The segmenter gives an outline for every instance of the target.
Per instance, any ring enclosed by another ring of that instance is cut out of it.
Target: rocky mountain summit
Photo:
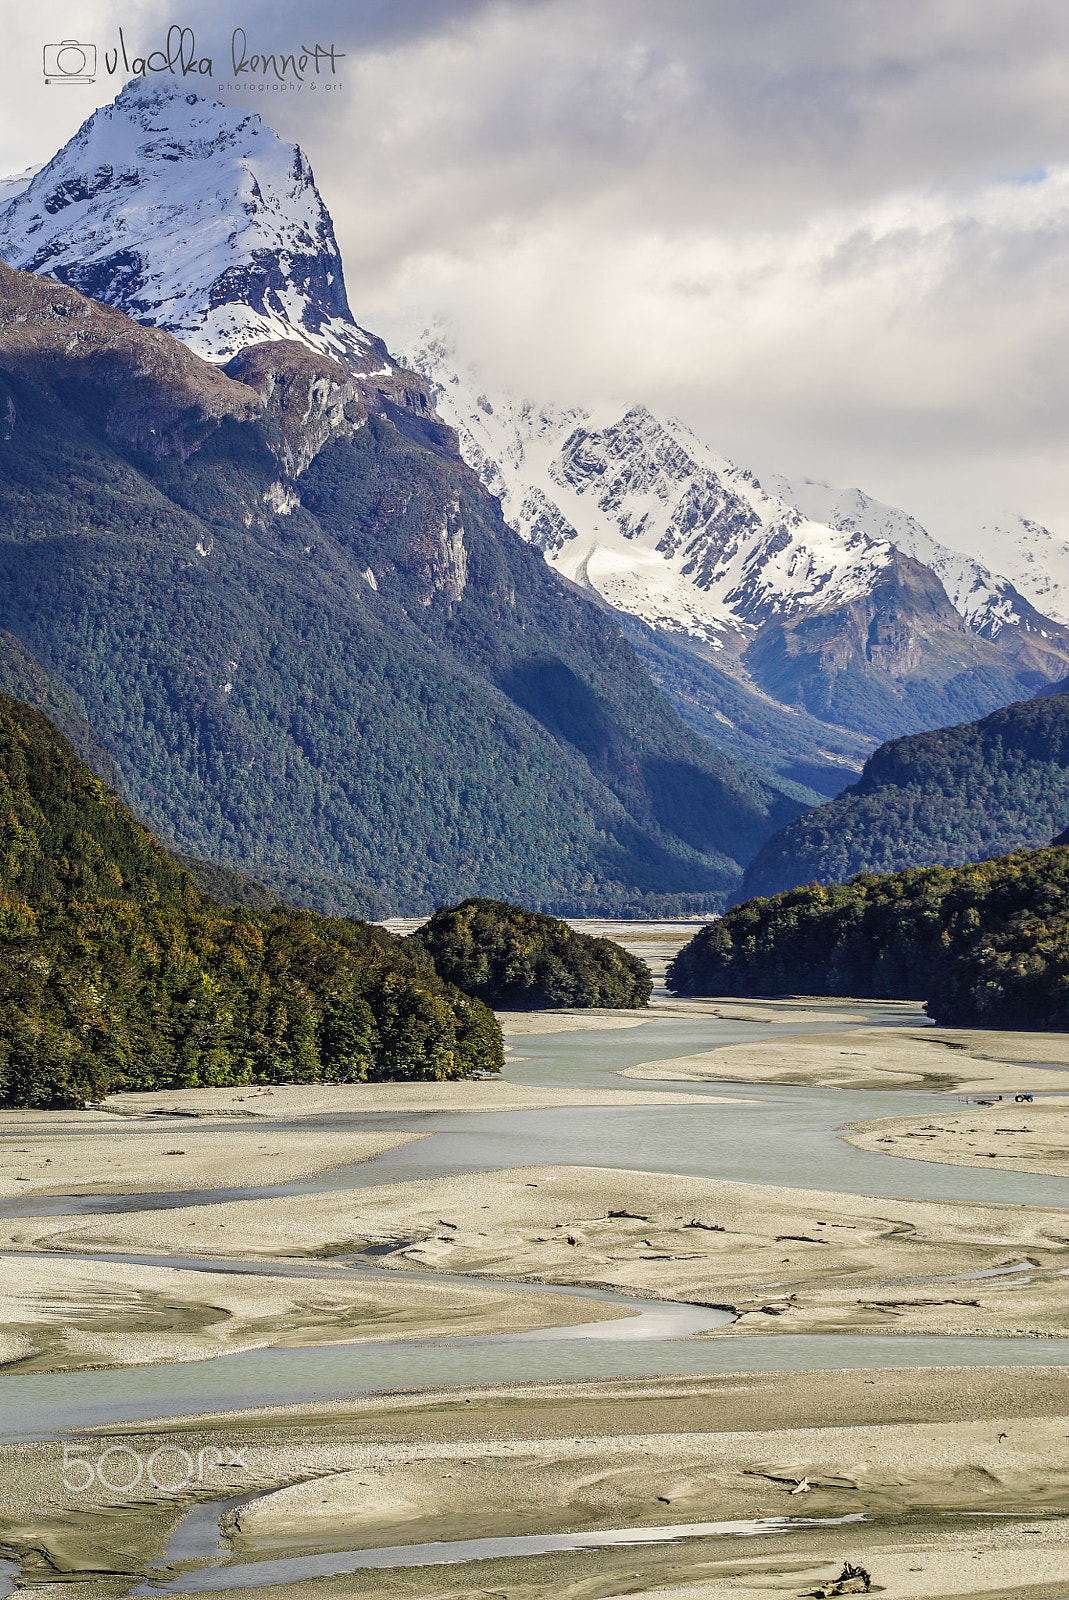
[[[137,322],[165,329],[206,360],[224,363],[248,345],[266,340],[295,339],[321,354],[343,360],[356,371],[386,375],[395,369],[381,341],[357,325],[348,305],[342,264],[331,219],[316,187],[310,165],[300,148],[279,138],[256,114],[199,96],[176,83],[134,79],[111,104],[99,109],[43,168],[8,181],[0,196],[0,257],[15,268],[51,276],[89,297],[120,309]]]

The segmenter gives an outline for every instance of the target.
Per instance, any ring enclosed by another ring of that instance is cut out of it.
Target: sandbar
[[[976,1103],[959,1112],[941,1111],[928,1116],[876,1119],[853,1124],[841,1134],[845,1141],[862,1149],[907,1159],[1039,1173],[1062,1177],[1069,1176],[1069,1104],[1062,1100],[1022,1105],[1008,1099],[992,1103]]]
[[[706,1096],[689,1096],[681,1091],[590,1087],[527,1086],[494,1076],[437,1082],[416,1081],[351,1084],[324,1083],[275,1085],[268,1089],[203,1088],[116,1094],[104,1101],[105,1110],[124,1117],[230,1117],[236,1112],[242,1117],[266,1118],[274,1121],[349,1115],[416,1112],[459,1113],[520,1110],[559,1106],[709,1103]],[[68,1112],[32,1114],[54,1116],[57,1129]],[[3,1121],[0,1126],[17,1132],[20,1123]],[[28,1114],[8,1111],[3,1117],[17,1119]]]
[[[528,1167],[379,1185],[352,1190],[101,1216],[5,1218],[0,1237],[7,1248],[285,1260],[328,1259],[373,1247],[383,1268],[432,1269],[482,1278],[607,1287],[642,1296],[726,1306],[737,1312],[738,1321],[703,1337],[789,1332],[1065,1336],[1065,1271],[1069,1262],[1064,1210],[1053,1208],[906,1201],[600,1168]]]
[[[944,1093],[1069,1092],[1069,1035],[1062,1033],[1014,1033],[1002,1031],[893,1028],[876,1027],[728,1045],[702,1053],[644,1063],[620,1071],[619,1076],[631,1079],[686,1082],[782,1083],[825,1088],[919,1088]]]

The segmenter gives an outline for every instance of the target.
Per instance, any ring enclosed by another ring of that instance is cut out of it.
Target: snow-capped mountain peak
[[[611,605],[657,627],[684,632],[719,650],[731,635],[746,634],[770,616],[788,617],[813,606],[830,607],[858,598],[895,559],[890,542],[857,529],[840,529],[817,521],[764,489],[753,474],[714,452],[676,418],[657,418],[644,404],[598,416],[580,408],[539,407],[503,396],[488,400],[474,375],[458,372],[450,342],[438,330],[409,345],[404,357],[431,385],[438,411],[458,431],[462,453],[501,501],[506,516],[562,576],[598,592]]]
[[[174,84],[134,79],[111,104],[96,111],[47,165],[0,196],[0,256],[13,267],[55,277],[86,295],[117,307],[141,323],[165,328],[206,359],[223,363],[248,345],[266,340],[295,339],[364,373],[391,367],[382,344],[355,323],[347,302],[342,265],[331,222],[301,148],[282,140],[253,113],[220,104]]]
[[[973,632],[993,640],[1004,627],[1030,627],[1034,618],[1033,608],[1008,579],[973,557],[941,544],[913,517],[902,509],[879,502],[855,487],[839,490],[825,483],[804,478],[790,479],[777,475],[767,479],[768,486],[778,497],[800,508],[807,515],[842,530],[856,530],[886,542],[930,569],[939,579],[954,608]]]

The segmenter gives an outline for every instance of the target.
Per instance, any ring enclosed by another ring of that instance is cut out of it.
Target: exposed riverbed
[[[0,1201],[0,1225],[8,1246],[67,1286],[56,1299],[56,1323],[83,1315],[106,1366],[0,1375],[0,1435],[10,1441],[94,1427],[357,1401],[393,1390],[474,1393],[479,1385],[554,1384],[578,1392],[595,1380],[730,1380],[731,1375],[869,1370],[873,1383],[912,1367],[1042,1369],[1069,1365],[1058,1237],[1069,1187],[1058,1174],[898,1159],[849,1144],[843,1126],[928,1116],[947,1096],[919,1088],[656,1082],[650,1065],[739,1047],[831,1038],[848,1069],[853,1030],[923,1028],[914,1007],[765,1007],[759,1016],[716,1015],[713,1005],[627,1020],[633,1025],[513,1033],[506,1077],[515,1091],[566,1090],[573,1103],[526,1110],[309,1108],[296,1092],[255,1101],[260,1166],[292,1138],[305,1169],[228,1182],[153,1189],[146,1154],[178,1132],[173,1112],[198,1120],[197,1137],[226,1139],[224,1090],[186,1094],[174,1105],[122,1107],[110,1134],[115,1185],[94,1182],[95,1193],[12,1194]],[[245,1314],[256,1347],[229,1349],[201,1326],[201,1359],[182,1360],[182,1320],[142,1365],[111,1369],[109,1350],[122,1351],[78,1283],[92,1271],[98,1299],[121,1274],[129,1291],[137,1271],[164,1275],[152,1305],[227,1306],[228,1284],[296,1297],[281,1326]],[[287,1584],[388,1563],[394,1544],[413,1545],[425,1523],[382,1527],[405,1537],[355,1540],[383,1558],[280,1567],[273,1577],[258,1556],[235,1581]],[[429,1337],[417,1313],[436,1294],[453,1324]],[[508,1561],[534,1560],[533,1545],[485,1552],[505,1572]],[[458,1552],[427,1561],[476,1559],[454,1521],[447,1530]],[[225,1587],[225,1567],[174,1592]],[[136,1189],[123,1183],[123,1149],[141,1161]],[[466,1333],[463,1322],[478,1312],[501,1330]],[[618,1074],[642,1066],[648,1099]],[[549,1542],[540,1561],[590,1546]],[[331,1340],[331,1315],[349,1322],[341,1340]],[[369,1158],[337,1162],[350,1142]],[[71,1348],[56,1344],[58,1366],[72,1364]],[[390,1337],[389,1316],[413,1325]]]

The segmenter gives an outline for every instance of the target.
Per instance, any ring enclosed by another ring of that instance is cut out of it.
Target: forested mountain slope
[[[830,802],[798,816],[767,841],[747,868],[739,898],[775,894],[802,883],[843,883],[859,872],[888,872],[904,868],[978,861],[1010,850],[1046,845],[1069,821],[1069,694],[1058,693],[1011,705],[977,721],[897,740],[884,744],[866,763],[861,779]]]
[[[252,348],[221,372],[169,337],[45,279],[0,269],[0,621],[76,699],[118,766],[131,806],[180,851],[225,863],[284,893],[297,877],[334,908],[358,912],[413,911],[478,893],[568,911],[705,906],[738,883],[741,862],[799,806],[687,730],[644,673],[611,616],[567,588],[507,526],[475,477],[436,435],[422,444],[367,407],[357,378],[328,358],[286,341]]]
[[[0,893],[28,899],[48,898],[61,900],[78,893],[99,893],[109,897],[180,905],[195,902],[198,897],[191,880],[90,769],[76,757],[70,745],[41,711],[0,693]]]

